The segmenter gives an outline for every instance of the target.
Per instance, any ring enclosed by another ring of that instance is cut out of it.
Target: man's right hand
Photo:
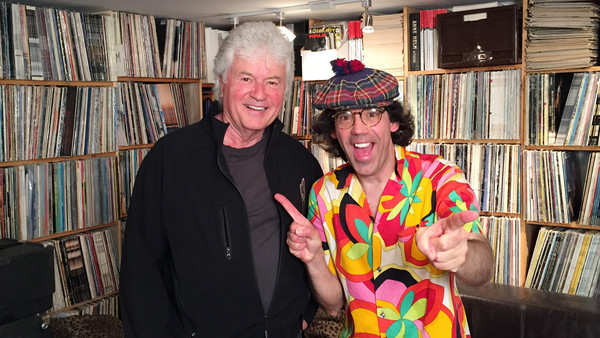
[[[311,263],[313,259],[322,248],[322,243],[318,232],[307,218],[302,215],[286,197],[280,194],[275,194],[275,199],[277,200],[293,219],[292,223],[287,234],[287,242],[289,249],[292,254],[300,259],[306,264]]]
[[[426,227],[420,227],[417,231],[415,238],[418,249],[427,256],[433,266],[440,270],[456,272],[462,267],[466,260],[468,249],[469,251],[468,241],[470,237],[469,233],[464,229],[464,225],[475,220],[479,217],[478,213],[474,211],[462,211],[442,219],[438,219],[433,225]]]

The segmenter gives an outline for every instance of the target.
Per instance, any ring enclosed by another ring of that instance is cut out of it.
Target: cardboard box
[[[437,16],[437,24],[439,35],[439,68],[455,68],[515,64],[520,62],[521,56],[521,9],[515,5],[511,5],[442,14]]]
[[[302,80],[305,81],[326,80],[334,75],[330,62],[338,57],[338,52],[334,49],[330,49],[328,50],[318,51],[312,52],[314,51],[303,50],[301,51],[302,65]]]

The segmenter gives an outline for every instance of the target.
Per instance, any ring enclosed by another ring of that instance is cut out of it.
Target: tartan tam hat
[[[345,59],[336,59],[331,62],[335,75],[329,79],[315,95],[313,101],[314,107],[321,110],[326,109],[338,109],[367,108],[390,105],[399,93],[399,88],[397,79],[390,74],[384,71],[369,68],[365,68],[363,64],[357,60],[345,61]]]

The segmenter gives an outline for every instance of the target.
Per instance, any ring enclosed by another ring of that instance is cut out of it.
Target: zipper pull
[[[229,260],[231,260],[231,249],[232,248],[228,247],[226,249],[226,258]]]
[[[268,314],[265,314],[264,319],[264,338],[268,338],[268,333],[269,319],[267,315]]]

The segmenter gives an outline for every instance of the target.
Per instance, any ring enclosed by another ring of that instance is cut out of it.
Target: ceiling
[[[275,14],[279,9],[284,9],[285,24],[303,21],[307,19],[332,20],[355,20],[360,18],[364,10],[361,0],[217,0],[75,0],[24,0],[20,2],[37,6],[69,9],[84,12],[91,12],[107,10],[114,10],[151,15],[162,17],[204,22],[209,27],[224,29],[230,29],[232,22],[231,18],[223,17],[236,13],[242,13],[263,12],[263,15],[239,16],[240,23],[247,21],[266,20],[277,22]],[[488,2],[486,0],[372,0],[371,13],[376,14],[389,14],[401,12],[403,7],[412,7],[424,9],[437,8],[450,8],[454,5],[458,5]],[[307,4],[320,5],[331,8],[317,10],[311,10]]]

